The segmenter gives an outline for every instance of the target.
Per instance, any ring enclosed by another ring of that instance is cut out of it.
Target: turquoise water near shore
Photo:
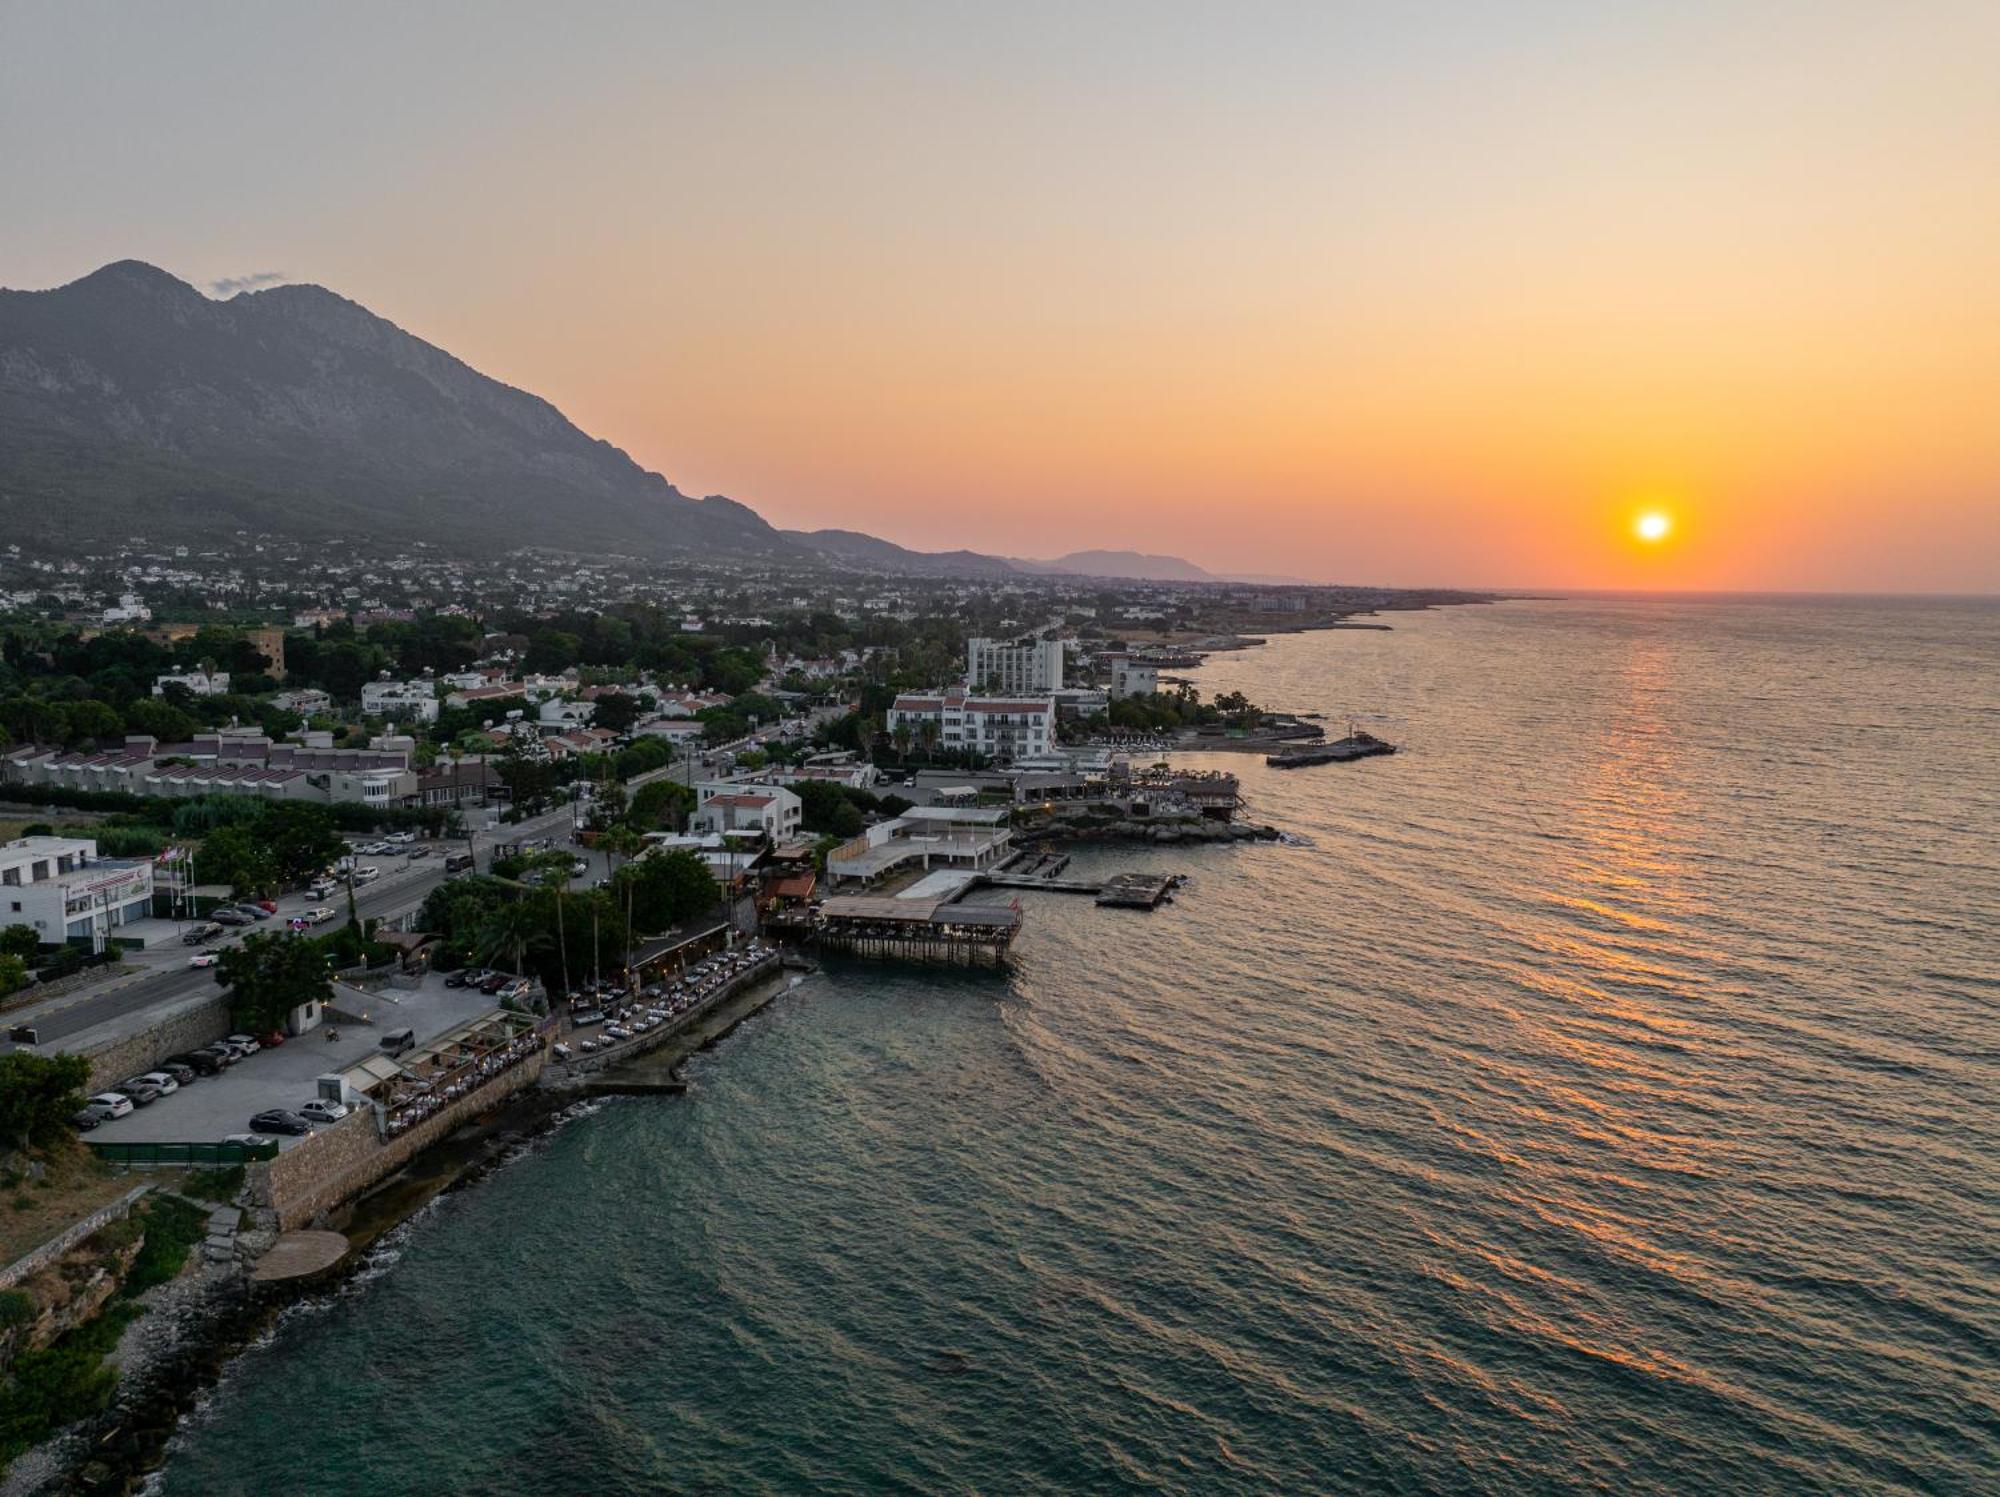
[[[168,1494],[796,1492],[1980,1492],[2000,1481],[2000,609],[1988,602],[1787,600],[1530,602],[1391,617],[1395,630],[1290,636],[1203,667],[1202,686],[1363,722],[1409,747],[1392,759],[1284,773],[1235,757],[1258,816],[1305,835],[1310,845],[1084,851],[1079,867],[1185,869],[1189,890],[1152,916],[1034,895],[1015,970],[1003,978],[848,964],[811,979],[690,1066],[687,1098],[604,1103],[400,1231],[359,1283],[294,1313],[240,1361],[177,1441],[161,1485]]]

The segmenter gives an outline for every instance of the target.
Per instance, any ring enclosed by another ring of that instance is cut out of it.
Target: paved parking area
[[[262,1050],[216,1076],[201,1078],[123,1118],[99,1125],[87,1138],[109,1142],[214,1142],[231,1134],[250,1131],[250,1117],[271,1107],[294,1110],[317,1094],[317,1077],[346,1068],[378,1051],[382,1033],[404,1027],[413,1029],[419,1044],[494,1010],[492,1001],[475,990],[446,988],[442,975],[429,975],[419,990],[387,990],[360,995],[349,989],[336,989],[342,1008],[368,1015],[367,1024],[340,1023],[290,1039],[275,1049]],[[297,1136],[280,1136],[281,1149],[295,1145]],[[325,1038],[337,1026],[338,1041]]]

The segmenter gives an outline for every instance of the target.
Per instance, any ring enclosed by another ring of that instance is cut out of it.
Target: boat
[[[1290,768],[1340,762],[1395,753],[1398,746],[1362,730],[1351,727],[1349,735],[1337,741],[1269,754],[1264,761],[1269,767]]]

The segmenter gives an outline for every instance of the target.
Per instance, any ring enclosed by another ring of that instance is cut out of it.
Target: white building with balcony
[[[124,925],[150,917],[154,876],[151,860],[99,859],[95,840],[37,835],[0,844],[0,926],[22,924],[31,927],[43,945],[60,945],[73,940],[88,941],[94,950],[101,949],[108,934]]]
[[[226,695],[230,689],[230,674],[226,672],[205,672],[197,670],[188,672],[163,674],[157,677],[152,688],[152,696],[163,696],[169,686],[178,685],[198,697]]]
[[[695,835],[753,831],[768,836],[774,843],[789,840],[800,832],[802,821],[802,800],[797,794],[778,785],[758,782],[722,781],[696,784],[697,805],[690,822],[690,832]]]
[[[1056,711],[1051,697],[976,697],[959,688],[942,692],[898,695],[886,716],[887,728],[893,736],[900,725],[908,728],[912,745],[958,753],[972,753],[998,764],[1010,764],[1019,758],[1045,755],[1053,745]]]

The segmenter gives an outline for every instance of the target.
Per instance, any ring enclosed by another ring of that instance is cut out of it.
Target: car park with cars
[[[337,1121],[347,1116],[350,1109],[341,1103],[319,1098],[315,1098],[306,1102],[299,1107],[298,1112],[310,1122],[321,1123],[329,1123]]]
[[[283,1109],[270,1109],[254,1115],[249,1121],[249,1126],[253,1132],[261,1134],[273,1134],[302,1135],[311,1132],[311,1123],[299,1113]]]

